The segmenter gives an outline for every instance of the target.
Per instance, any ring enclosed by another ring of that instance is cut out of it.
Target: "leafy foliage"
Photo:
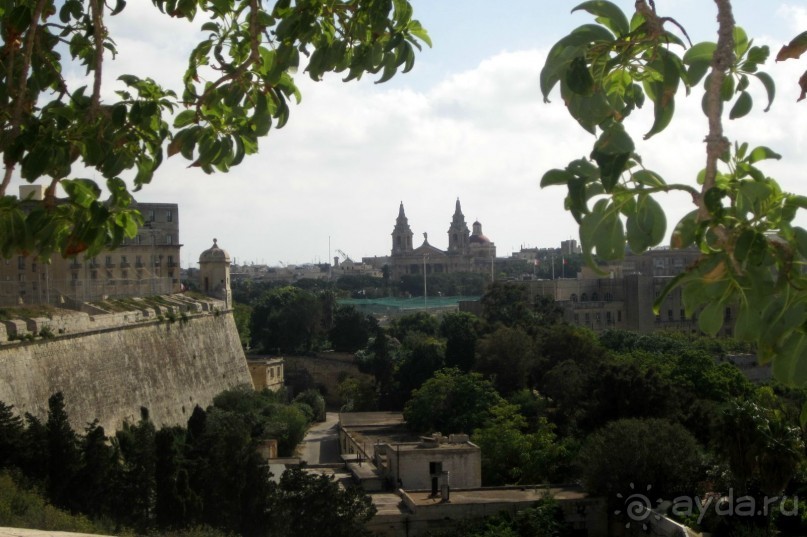
[[[798,211],[807,207],[806,197],[785,192],[761,168],[762,161],[781,158],[773,149],[725,139],[721,126],[724,111],[732,121],[752,113],[753,99],[747,88],[756,83],[766,92],[766,111],[775,99],[775,85],[770,75],[758,69],[769,57],[769,48],[756,45],[733,20],[730,0],[717,2],[719,31],[717,43],[698,43],[688,47],[678,34],[688,37],[679,22],[656,13],[654,2],[640,0],[631,19],[608,0],[586,1],[573,8],[594,16],[595,23],[582,25],[560,40],[551,48],[539,77],[545,101],[556,86],[572,118],[596,138],[589,159],[579,159],[544,174],[541,186],[565,185],[568,190],[566,205],[579,225],[581,242],[588,264],[596,269],[594,258],[621,259],[627,247],[637,254],[659,244],[667,233],[666,215],[656,195],[680,190],[691,195],[695,208],[673,227],[671,248],[699,247],[702,260],[674,279],[657,299],[656,309],[673,287],[683,286],[683,303],[687,317],[697,313],[701,331],[714,336],[723,324],[725,307],[731,303],[739,306],[734,335],[756,344],[762,363],[773,361],[775,377],[798,386],[807,382],[807,368],[801,358],[807,343],[807,294],[802,266],[807,252],[807,231],[793,223]],[[702,104],[709,123],[706,147],[706,168],[689,183],[672,184],[645,165],[625,127],[635,109],[652,102],[654,119],[644,139],[661,134],[674,117],[676,99],[702,82],[704,90]],[[777,59],[797,58],[804,52],[802,35],[785,47]]]
[[[683,426],[661,419],[623,419],[608,423],[599,431],[589,436],[580,455],[584,479],[588,490],[608,497],[610,502],[621,502],[617,494],[631,494],[631,483],[640,488],[651,484],[653,494],[665,498],[674,498],[691,490],[701,470],[701,455],[699,446],[692,436]]]
[[[502,400],[491,383],[478,373],[463,373],[455,368],[448,368],[437,372],[418,389],[413,392],[404,409],[404,417],[409,427],[417,432],[430,433],[438,431],[444,434],[461,433],[469,433],[486,422],[493,407]]]
[[[0,146],[5,171],[0,187],[0,256],[33,251],[47,258],[55,251],[69,257],[85,251],[90,256],[134,236],[143,218],[131,207],[132,197],[121,175],[132,174],[136,191],[150,182],[165,157],[178,154],[206,172],[226,171],[257,151],[259,139],[288,122],[291,102],[302,98],[292,76],[299,68],[317,81],[329,72],[343,73],[346,82],[373,73],[381,83],[414,67],[415,50],[431,42],[406,0],[281,1],[267,4],[253,0],[152,0],[153,5],[167,16],[189,21],[200,18],[203,38],[190,53],[180,96],[149,78],[126,74],[119,77],[114,98],[102,98],[103,64],[117,55],[117,46],[104,21],[108,16],[126,16],[126,1],[98,2],[39,0],[35,2],[13,0],[0,3],[2,26],[0,82],[0,125],[4,134]],[[15,169],[29,183],[41,182],[48,186],[44,202],[23,202],[6,192]],[[100,186],[92,179],[71,178],[73,165],[86,165],[102,178],[111,198],[102,201]],[[82,67],[92,83],[78,87],[69,86],[69,70]],[[59,184],[68,195],[68,203],[56,204],[56,188]]]

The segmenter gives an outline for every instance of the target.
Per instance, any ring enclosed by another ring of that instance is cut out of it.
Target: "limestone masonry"
[[[240,385],[251,385],[250,375],[231,312],[210,303],[200,303],[179,297],[177,306],[120,313],[90,315],[83,313],[0,323],[0,401],[13,405],[19,414],[30,413],[42,419],[47,418],[47,400],[54,392],[61,391],[74,429],[81,432],[87,424],[97,418],[109,435],[125,421],[136,422],[140,417],[140,407],[147,407],[155,426],[185,424],[197,404],[205,408],[220,391]],[[29,340],[28,334],[41,334],[44,327],[47,335]]]

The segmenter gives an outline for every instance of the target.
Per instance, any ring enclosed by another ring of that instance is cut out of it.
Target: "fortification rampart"
[[[125,419],[133,422],[140,418],[140,407],[147,407],[155,425],[185,424],[195,405],[207,406],[215,395],[225,389],[240,385],[251,385],[250,375],[231,312],[217,310],[214,304],[177,304],[126,312],[91,316],[83,313],[0,323],[0,400],[13,405],[19,414],[28,413],[46,419],[48,397],[61,390],[73,427],[79,431],[96,418],[108,432],[115,431]]]

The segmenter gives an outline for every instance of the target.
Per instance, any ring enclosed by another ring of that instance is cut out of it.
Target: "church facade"
[[[482,233],[482,225],[478,221],[474,222],[470,231],[462,212],[459,199],[457,199],[454,214],[448,230],[448,250],[442,250],[430,244],[426,232],[422,244],[415,248],[413,244],[413,235],[401,201],[399,212],[392,234],[392,248],[388,263],[390,277],[396,279],[406,275],[433,274],[467,272],[490,273],[496,256],[496,248],[494,243]]]

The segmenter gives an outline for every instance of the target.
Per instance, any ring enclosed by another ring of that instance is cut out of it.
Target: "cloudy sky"
[[[229,173],[209,175],[188,168],[178,155],[167,161],[138,196],[139,201],[179,202],[183,267],[194,263],[215,236],[239,263],[289,263],[324,262],[339,249],[354,258],[389,254],[392,230],[401,200],[418,244],[427,231],[432,244],[444,249],[455,201],[459,196],[468,225],[478,218],[503,257],[523,246],[556,247],[561,240],[578,237],[574,221],[563,209],[564,188],[539,189],[541,174],[588,154],[593,139],[569,117],[559,99],[543,104],[537,80],[547,49],[573,28],[592,21],[588,13],[569,13],[577,1],[553,0],[413,0],[416,16],[428,30],[435,46],[420,53],[413,71],[378,86],[371,79],[345,84],[335,75],[318,84],[298,75],[303,103],[293,107],[289,124],[261,141],[260,152]],[[769,63],[766,69],[777,82],[776,103],[766,115],[760,93],[751,116],[726,126],[729,136],[769,146],[785,157],[763,169],[790,191],[807,192],[802,179],[807,167],[807,102],[796,104],[798,76],[807,68],[807,58],[799,62]],[[127,72],[153,77],[177,90],[194,36],[193,25],[164,17],[145,0],[133,0],[111,26],[121,52],[117,61],[105,65],[106,76]],[[701,141],[708,127],[700,110],[700,95],[693,95],[678,106],[673,126],[649,142],[638,142],[646,166],[661,173],[669,181],[692,182],[705,160]],[[769,44],[773,57],[783,44],[807,28],[807,1],[735,0],[735,17],[757,44]],[[715,6],[706,0],[656,0],[660,14],[672,16],[687,29],[693,41],[715,40]],[[669,213],[669,227],[691,208],[686,199],[670,195],[662,201]],[[653,123],[650,116],[633,121],[632,133],[637,142]],[[628,12],[634,0],[617,1]]]

